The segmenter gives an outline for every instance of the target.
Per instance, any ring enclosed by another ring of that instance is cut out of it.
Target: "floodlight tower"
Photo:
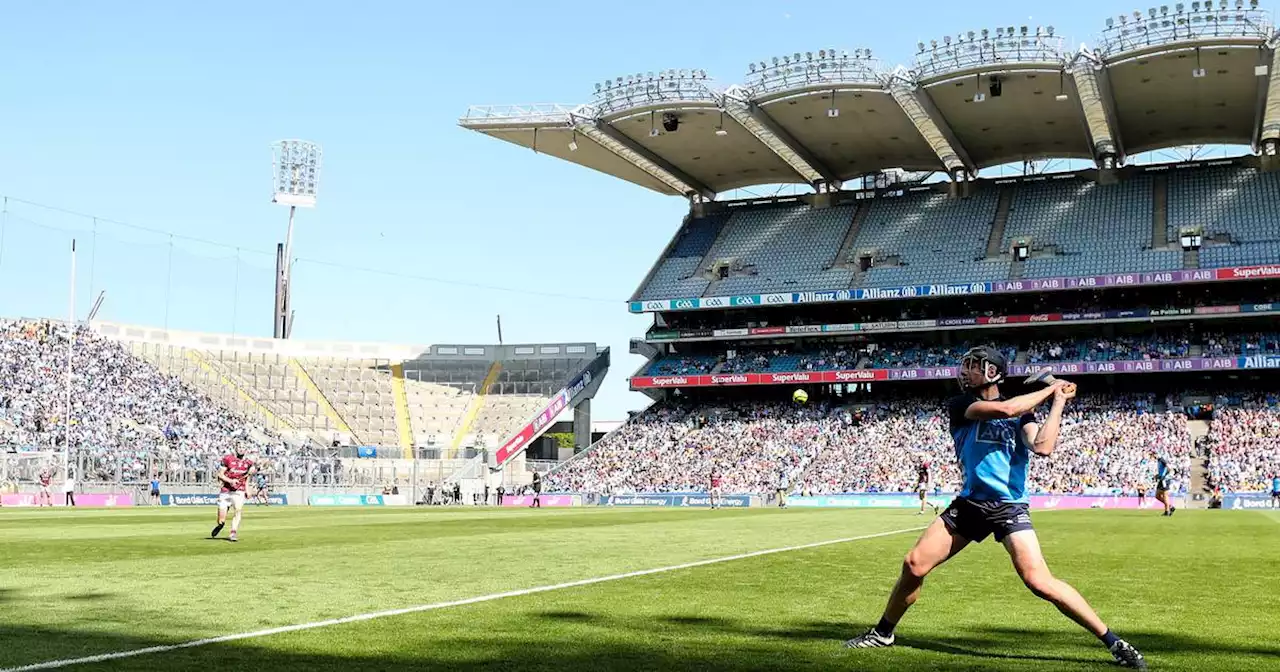
[[[272,145],[274,194],[271,202],[289,206],[289,219],[285,242],[277,245],[277,265],[275,295],[275,308],[273,318],[273,337],[278,338],[289,338],[292,326],[291,287],[291,251],[296,207],[315,208],[322,153],[319,144],[301,140],[282,140]]]

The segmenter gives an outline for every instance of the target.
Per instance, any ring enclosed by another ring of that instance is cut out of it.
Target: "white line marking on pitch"
[[[132,650],[59,660],[1,669],[0,672],[32,672],[121,659],[294,632],[468,605],[515,597],[585,586],[631,578],[662,573],[787,552],[888,536],[926,529],[922,526],[779,548],[763,550],[663,567],[511,591],[427,605],[421,605],[313,622],[195,640],[169,645],[161,645]]]

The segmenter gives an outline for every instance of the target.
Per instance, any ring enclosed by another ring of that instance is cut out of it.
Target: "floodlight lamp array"
[[[1217,38],[1255,38],[1265,41],[1272,36],[1274,29],[1269,13],[1259,8],[1257,0],[1204,0],[1149,8],[1145,13],[1136,10],[1131,13],[1108,19],[1100,40],[1100,52],[1104,58],[1136,50],[1173,43],[1210,40]]]
[[[301,140],[284,140],[273,144],[273,174],[274,190],[277,202],[286,202],[296,200],[301,204],[306,201],[313,205],[318,192],[319,175],[321,166],[322,152],[319,144]]]
[[[988,65],[1023,63],[1066,63],[1065,40],[1057,35],[1054,26],[1024,26],[1007,26],[963,32],[953,38],[949,35],[943,37],[941,42],[932,39],[927,46],[923,41],[917,44],[915,73],[919,78],[927,78]]]
[[[746,86],[753,94],[758,95],[816,85],[846,85],[879,86],[883,84],[878,60],[874,58],[870,49],[859,48],[852,50],[820,49],[816,52],[795,53],[773,57],[769,60],[749,64]]]
[[[657,72],[640,73],[609,79],[595,84],[594,105],[596,112],[602,116],[629,109],[670,102],[714,102],[716,98],[705,70],[697,69],[670,69]]]

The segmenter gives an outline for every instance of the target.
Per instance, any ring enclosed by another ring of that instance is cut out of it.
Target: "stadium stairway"
[[[987,245],[986,258],[993,259],[1009,251],[1002,249],[1001,245],[1003,240],[1006,226],[1012,206],[1013,194],[1013,189],[1003,187],[1000,192],[993,224]]]
[[[1189,508],[1207,508],[1209,491],[1207,475],[1208,469],[1206,461],[1197,451],[1192,450],[1190,481],[1188,488],[1188,496],[1186,504]],[[1191,439],[1192,447],[1196,446],[1200,438],[1208,434],[1210,430],[1209,422],[1201,420],[1188,420],[1187,424]]]
[[[393,396],[398,440],[404,456],[409,456],[413,449],[413,436],[406,390],[403,365],[399,362],[390,366]]]
[[[490,386],[494,384],[502,369],[501,361],[494,361],[482,383],[470,401],[468,408],[461,421],[452,439],[450,450],[450,458],[456,457],[466,436],[470,434],[477,417],[484,405]]]
[[[859,203],[856,209],[850,226],[841,245],[834,258],[827,268],[843,268],[856,267],[858,261],[852,256],[855,252],[854,246],[871,206],[871,200],[864,200]]]
[[[317,403],[320,410],[341,433],[351,436],[355,442],[360,442],[360,437],[353,432],[350,426],[334,407],[326,396],[320,389],[305,368],[295,359],[295,358],[289,357],[287,364],[297,378],[304,386],[309,394]]]
[[[1200,268],[1200,253],[1199,249],[1187,249],[1183,251],[1183,269],[1196,269]]]
[[[1017,280],[1022,278],[1025,273],[1026,261],[1024,260],[1015,259],[1011,261],[1009,277],[1010,280]]]
[[[1168,175],[1159,172],[1153,179],[1152,239],[1151,244],[1152,249],[1164,249],[1169,245],[1167,224],[1168,220]]]

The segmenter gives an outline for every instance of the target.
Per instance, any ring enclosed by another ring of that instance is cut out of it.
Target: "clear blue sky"
[[[67,312],[69,230],[80,240],[78,292],[82,317],[93,292],[109,292],[101,319],[184,329],[269,335],[274,244],[283,238],[287,212],[270,204],[269,143],[287,137],[321,142],[325,156],[319,208],[299,214],[295,253],[296,338],[418,343],[494,341],[494,316],[501,313],[507,342],[590,340],[613,347],[614,368],[594,408],[598,419],[619,419],[645,400],[626,391],[625,379],[641,362],[627,353],[628,338],[641,334],[649,321],[628,314],[624,302],[677,227],[688,204],[455,126],[469,103],[587,102],[595,81],[628,73],[669,68],[702,68],[724,85],[741,81],[747,63],[794,51],[868,47],[888,64],[909,63],[917,41],[998,25],[1053,25],[1077,47],[1101,30],[1106,16],[1134,7],[1086,0],[1069,4],[1057,2],[703,2],[630,4],[566,2],[316,2],[312,3],[32,2],[7,4],[0,59],[0,194],[232,246],[212,246],[100,222],[94,221],[10,200],[0,256],[0,315],[63,316]],[[367,273],[350,267],[389,269],[398,273],[597,299],[556,298]]]

